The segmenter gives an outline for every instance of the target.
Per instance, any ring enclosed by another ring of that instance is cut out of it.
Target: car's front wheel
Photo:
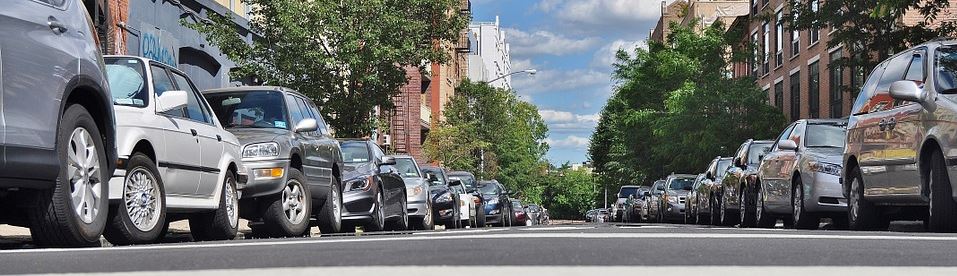
[[[413,229],[418,230],[433,230],[434,228],[433,210],[431,201],[427,201],[426,206],[425,215],[420,218],[416,219],[413,223]]]
[[[156,241],[162,233],[166,221],[164,185],[160,177],[154,161],[142,153],[136,153],[129,160],[127,164],[127,172],[124,179],[122,202],[111,207],[109,223],[104,233],[105,238],[112,244],[123,245],[151,243]]]
[[[810,230],[816,230],[819,226],[820,218],[815,214],[806,211],[805,204],[805,199],[804,186],[800,177],[795,177],[792,190],[792,215],[794,223],[794,227],[797,229]]]
[[[339,177],[334,175],[332,181],[331,185],[324,204],[319,212],[318,223],[321,234],[329,234],[341,232],[344,230],[341,213],[342,207],[341,187]]]
[[[768,213],[765,206],[766,201],[760,190],[755,192],[756,196],[756,209],[755,213],[756,221],[756,227],[761,228],[773,228],[777,222],[777,218]]]
[[[370,232],[381,231],[385,228],[385,217],[383,205],[384,203],[383,196],[380,189],[376,193],[375,197],[374,208],[371,219],[365,226],[365,230]]]
[[[928,186],[930,189],[930,205],[928,209],[927,227],[929,231],[938,232],[953,232],[957,231],[957,203],[953,200],[951,184],[947,174],[945,161],[941,153],[935,151],[931,156],[931,166],[928,179]]]
[[[477,228],[482,228],[486,227],[486,219],[487,221],[486,215],[484,210],[484,206],[480,205],[478,205],[476,211],[476,224]]]
[[[59,246],[74,247],[99,245],[99,238],[105,228],[108,217],[108,181],[111,176],[108,171],[106,150],[102,136],[93,118],[83,106],[74,104],[68,107],[62,116],[57,133],[57,154],[62,168],[53,188],[36,192],[34,208],[28,213],[33,241],[40,246]]]
[[[193,215],[189,219],[189,227],[194,240],[200,241],[219,240],[227,240],[234,239],[238,232],[238,193],[236,189],[236,179],[235,172],[231,171],[226,171],[218,209],[211,212],[207,212]]]
[[[889,224],[888,220],[882,217],[881,212],[876,205],[864,199],[864,185],[859,168],[854,168],[851,172],[851,180],[848,204],[848,227],[852,230],[886,230]]]
[[[394,221],[390,222],[388,228],[394,231],[401,231],[408,230],[410,225],[408,217],[407,198],[403,195],[401,199],[401,209],[399,217],[394,219]]]
[[[308,230],[311,216],[312,206],[312,200],[309,189],[305,184],[305,178],[299,170],[295,168],[289,168],[287,180],[285,186],[279,195],[271,196],[264,207],[263,222],[262,228],[269,237],[294,237],[303,236]]]

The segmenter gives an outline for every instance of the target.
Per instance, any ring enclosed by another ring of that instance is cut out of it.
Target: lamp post
[[[525,70],[517,71],[506,74],[498,77],[489,81],[488,82],[488,83],[492,83],[498,80],[508,77],[512,75],[523,73],[527,73],[531,75],[535,75],[538,71],[535,69],[527,69]]]

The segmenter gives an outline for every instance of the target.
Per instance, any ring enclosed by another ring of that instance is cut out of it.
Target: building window
[[[790,89],[790,120],[796,120],[801,117],[800,94],[800,83],[801,85],[800,76],[800,72],[796,72],[790,76],[790,83],[789,81]]]
[[[763,37],[763,54],[762,58],[763,62],[763,73],[766,74],[770,72],[770,45],[771,47],[770,39],[770,35],[769,22],[765,20],[762,25]]]
[[[763,94],[764,95],[768,97],[772,96],[770,94],[770,89],[768,88],[769,89],[764,89],[762,90]],[[770,98],[767,100],[770,101]],[[769,101],[768,103],[770,103]]]
[[[818,118],[820,113],[820,81],[819,62],[816,61],[808,66],[809,82],[809,95],[808,99],[809,103],[809,118]]]
[[[776,61],[775,66],[781,66],[783,63],[783,53],[784,33],[783,10],[776,11],[775,20],[776,25],[775,28],[775,59]]]
[[[792,23],[791,38],[791,55],[792,57],[797,56],[800,52],[800,30],[799,30],[795,28],[794,27]],[[796,11],[792,7],[792,11],[794,19],[797,20],[797,19],[799,15],[797,11]]]
[[[750,58],[751,60],[750,64],[751,70],[751,75],[756,78],[759,76],[758,71],[759,66],[758,65],[758,55],[759,51],[757,43],[758,43],[758,37],[757,32],[751,34],[752,48],[753,46],[752,54]]]
[[[820,29],[818,28],[813,28],[811,29],[810,30],[810,40],[809,44],[813,44],[819,41],[820,37]],[[819,1],[817,0],[811,0],[810,3],[810,11],[816,15],[819,9]]]
[[[830,54],[829,71],[829,83],[830,105],[830,110],[829,114],[831,118],[838,118],[843,117],[843,98],[844,91],[843,83],[844,85],[843,67],[836,64],[836,62],[840,60],[842,56],[842,51],[838,50]]]
[[[775,83],[774,88],[774,106],[782,110],[783,110],[783,106],[784,88],[783,81]]]

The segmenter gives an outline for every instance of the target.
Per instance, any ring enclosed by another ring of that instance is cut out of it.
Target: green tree
[[[185,24],[201,33],[240,67],[236,74],[256,77],[268,84],[289,87],[305,94],[321,103],[320,108],[325,118],[336,130],[337,135],[347,137],[360,137],[368,134],[377,126],[373,111],[376,106],[389,110],[392,106],[391,98],[406,81],[404,66],[419,66],[425,61],[444,62],[450,58],[437,41],[455,41],[469,20],[468,16],[457,13],[459,1],[453,0],[323,0],[305,1],[283,0],[241,0],[253,8],[249,28],[255,36],[250,43],[238,34],[231,18],[209,13],[210,20]]]
[[[583,216],[585,211],[592,208],[595,204],[595,195],[597,191],[597,184],[592,173],[582,169],[574,170],[565,164],[548,175],[544,192],[541,204],[549,209],[549,214],[551,218],[565,219],[579,219]]]

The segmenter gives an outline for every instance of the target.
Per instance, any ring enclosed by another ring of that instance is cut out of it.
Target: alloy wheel
[[[100,178],[101,173],[97,150],[92,137],[85,128],[79,127],[72,132],[70,139],[70,143],[68,151],[68,161],[67,172],[71,186],[71,197],[74,210],[80,219],[85,223],[93,223],[94,219],[100,211],[100,200],[102,200],[101,189],[102,182]]]
[[[160,206],[160,198],[158,183],[153,174],[143,167],[138,167],[131,171],[126,179],[124,187],[124,203],[128,215],[131,221],[138,230],[146,232],[152,230],[159,221],[162,206]]]
[[[305,200],[302,185],[296,179],[291,179],[287,185],[283,190],[282,195],[283,200],[282,205],[283,211],[287,220],[293,224],[300,224],[305,218]]]
[[[385,214],[384,216],[383,202],[382,195],[381,193],[377,193],[376,202],[376,208],[375,212],[376,218],[373,218],[377,221],[377,225],[384,225],[384,220]]]
[[[333,189],[329,192],[331,192],[331,200],[333,200],[332,211],[333,216],[336,223],[341,223],[341,218],[342,216],[341,211],[342,205],[342,201],[340,197],[340,192],[337,187],[333,186]]]
[[[803,205],[804,199],[803,188],[799,185],[795,185],[792,193],[793,197],[792,204],[792,211],[795,223],[796,222],[800,221],[803,210]]]
[[[232,228],[238,228],[238,215],[239,203],[237,197],[237,193],[235,189],[233,176],[232,173],[227,173],[226,179],[224,184],[226,193],[225,194],[225,200],[226,214],[229,220],[229,223]]]

